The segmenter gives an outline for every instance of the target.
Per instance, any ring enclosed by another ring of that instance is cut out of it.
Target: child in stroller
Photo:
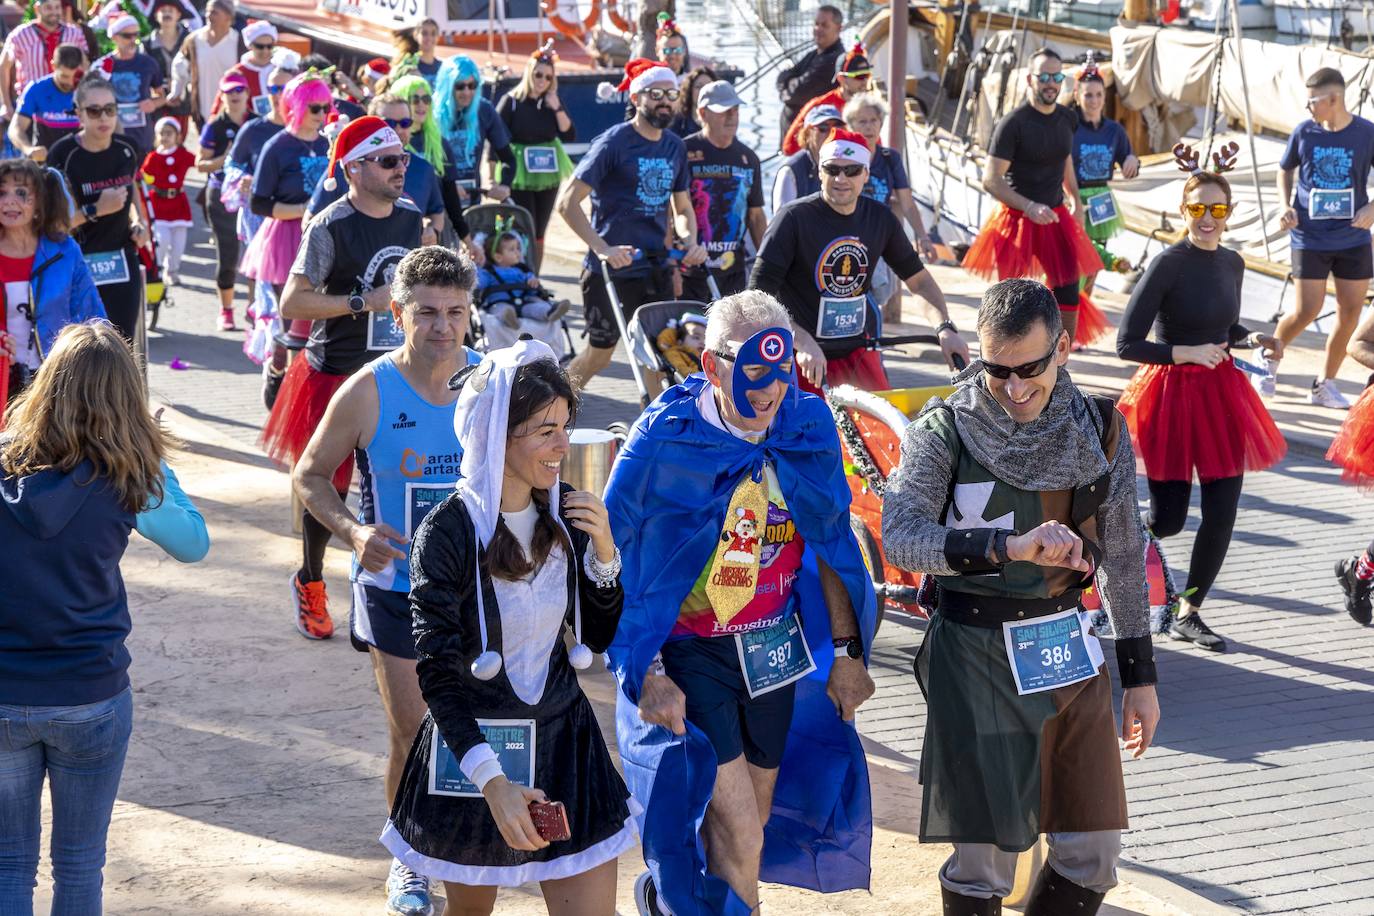
[[[485,265],[478,270],[478,288],[481,309],[498,321],[512,329],[519,327],[521,317],[537,321],[556,321],[566,314],[570,306],[568,299],[553,301],[552,293],[541,285],[538,278],[523,262],[523,243],[514,231],[495,231],[488,240]]]

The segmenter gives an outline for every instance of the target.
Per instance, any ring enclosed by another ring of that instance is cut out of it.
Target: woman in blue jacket
[[[183,563],[201,559],[209,548],[204,522],[164,462],[168,442],[146,406],[146,390],[129,345],[112,325],[100,321],[69,326],[60,333],[29,387],[7,410],[5,435],[0,441],[0,543],[6,547],[5,586],[0,592],[0,825],[0,913],[30,913],[40,849],[42,792],[46,776],[52,799],[53,913],[102,913],[102,876],[106,838],[132,726],[132,698],[125,641],[132,624],[119,566],[132,530],[137,530]]]
[[[62,175],[26,159],[0,160],[0,289],[5,303],[0,318],[3,349],[9,360],[9,395],[11,399],[25,386],[64,325],[92,318],[104,318],[106,313],[78,245],[68,234],[71,205]]]

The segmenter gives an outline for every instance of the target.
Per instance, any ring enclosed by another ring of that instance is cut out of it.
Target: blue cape
[[[856,611],[867,657],[877,617],[874,591],[849,523],[850,492],[845,481],[834,420],[824,400],[804,393],[796,402],[785,398],[767,438],[755,445],[713,426],[701,417],[695,402],[709,380],[696,374],[661,395],[638,419],[612,470],[605,498],[623,561],[624,610],[608,659],[618,683],[617,736],[627,784],[646,809],[640,818],[643,852],[662,899],[676,915],[749,913],[723,880],[707,874],[699,833],[717,769],[716,755],[705,735],[689,722],[683,737],[640,721],[636,705],[646,670],[672,630],[684,599],[711,558],[733,493],[742,476],[771,463],[806,550],[795,594],[817,670],[797,684],[795,710],[766,831],[761,879],[826,892],[868,888],[872,821],[866,761],[855,727],[842,721],[825,692],[833,657],[829,619],[816,567],[817,556],[841,577]]]

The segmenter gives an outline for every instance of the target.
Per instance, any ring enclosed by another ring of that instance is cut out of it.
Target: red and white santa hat
[[[275,41],[278,37],[278,30],[271,22],[264,20],[250,20],[241,32],[244,44],[251,45],[261,37],[270,37]]]
[[[366,72],[370,79],[377,81],[390,74],[391,69],[389,62],[382,58],[378,57],[368,61],[366,65]]]
[[[126,31],[140,32],[138,20],[130,14],[122,11],[110,19],[106,29],[108,37],[112,39],[117,35]]]
[[[864,138],[858,133],[842,128],[834,128],[820,149],[819,162],[824,165],[830,162],[843,160],[869,167],[871,163],[871,153]]]
[[[402,145],[399,136],[381,117],[366,115],[350,122],[338,133],[331,150],[330,161],[324,184],[325,190],[332,191],[338,187],[334,175],[336,166],[360,159],[386,147]]]
[[[739,507],[735,510],[740,521],[757,524],[756,514],[751,509],[744,507]]]
[[[625,77],[617,87],[618,91],[636,93],[655,83],[664,82],[671,83],[675,88],[678,84],[678,77],[666,63],[645,58],[634,58],[625,65]]]

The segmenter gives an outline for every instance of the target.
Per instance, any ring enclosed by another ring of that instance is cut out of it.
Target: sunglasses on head
[[[333,107],[332,103],[325,104],[313,104],[306,106],[309,113],[316,116],[332,111]]]
[[[1062,71],[1055,73],[1040,73],[1036,75],[1037,79],[1040,84],[1047,84],[1051,83],[1058,84],[1064,83],[1065,75]]]
[[[113,103],[103,106],[86,106],[82,109],[89,118],[114,117],[118,112],[117,104]]]
[[[476,81],[471,80],[454,84],[454,91],[475,91],[477,87]]]
[[[1216,219],[1222,219],[1227,217],[1231,211],[1231,205],[1222,203],[1209,205],[1200,203],[1189,203],[1184,205],[1185,212],[1192,218],[1200,218],[1210,210],[1211,215]]]
[[[1046,371],[1057,351],[1057,340],[1049,352],[1040,359],[1013,367],[1009,367],[983,361],[983,370],[992,377],[1001,380],[1009,379],[1013,374],[1023,379],[1032,379],[1042,374]]]
[[[833,163],[827,163],[822,166],[822,171],[826,174],[832,177],[837,177],[841,175],[851,178],[856,178],[860,176],[864,170],[864,166],[857,164],[841,165]]]
[[[410,160],[410,156],[407,152],[398,154],[386,154],[378,156],[368,156],[360,157],[360,161],[373,163],[388,171],[407,166]]]
[[[275,48],[275,43],[253,43],[252,46],[254,50],[263,51],[269,51]]]
[[[413,123],[413,119],[409,117],[398,119],[384,119],[388,125],[394,130],[402,130],[409,129]]]
[[[664,89],[652,88],[645,90],[644,95],[652,101],[661,101],[665,99],[669,101],[676,101],[680,98],[681,92],[677,89]]]

